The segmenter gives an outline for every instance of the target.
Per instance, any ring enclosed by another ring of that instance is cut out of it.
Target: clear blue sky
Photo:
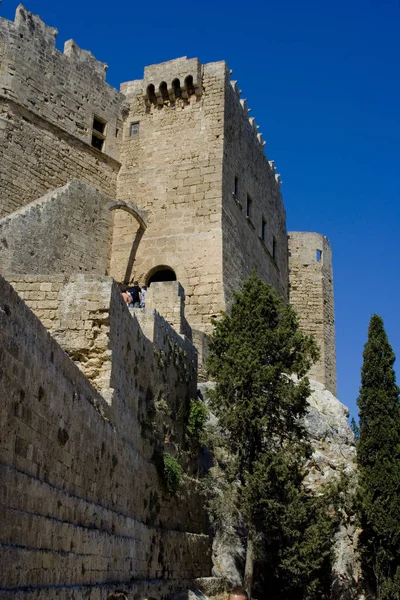
[[[226,59],[267,142],[266,151],[269,159],[274,159],[283,181],[282,187],[288,218],[288,229],[316,231],[327,235],[333,247],[338,371],[338,396],[355,415],[363,350],[370,316],[374,311],[383,317],[390,342],[400,358],[399,297],[400,290],[398,237],[400,221],[400,76],[400,0],[264,0],[243,2],[220,0],[169,2],[155,0],[148,2],[89,0],[25,0],[26,9],[41,15],[47,23],[59,29],[58,48],[70,37],[109,65],[107,80],[117,88],[122,81],[142,78],[144,66],[181,56],[198,57],[203,62]],[[0,5],[0,15],[13,20],[17,0],[4,0]]]

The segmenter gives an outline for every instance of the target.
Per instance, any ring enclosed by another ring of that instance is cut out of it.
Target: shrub
[[[163,455],[163,474],[164,484],[167,491],[170,495],[176,494],[182,482],[183,478],[183,473],[182,468],[178,461],[174,456],[169,453],[165,452]]]

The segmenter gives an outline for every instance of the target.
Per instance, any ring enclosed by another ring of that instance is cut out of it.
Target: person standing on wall
[[[128,290],[132,299],[132,304],[133,308],[138,308],[140,307],[141,297],[141,289],[137,281],[133,282],[133,286],[128,288]]]
[[[146,285],[142,285],[141,288],[141,295],[140,308],[145,308],[145,298],[147,291],[147,287]]]

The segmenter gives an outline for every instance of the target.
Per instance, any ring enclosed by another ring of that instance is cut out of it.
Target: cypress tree
[[[360,510],[362,533],[360,537],[360,546],[363,571],[366,584],[376,595],[379,600],[399,600],[400,596],[400,418],[399,389],[396,383],[394,368],[395,356],[386,334],[382,318],[374,314],[370,321],[367,341],[364,348],[360,391],[358,399],[359,415],[359,438],[357,448],[359,471]]]
[[[217,383],[210,402],[235,467],[232,478],[239,483],[236,487],[236,505],[244,520],[256,562],[256,589],[258,594],[286,600],[307,598],[325,598],[328,591],[332,543],[335,521],[321,500],[303,488],[304,466],[310,450],[302,423],[310,390],[306,373],[318,354],[315,340],[300,331],[297,317],[293,309],[278,296],[272,287],[262,281],[253,273],[236,295],[229,314],[223,314],[220,320],[214,321],[215,329],[209,345],[208,372]]]

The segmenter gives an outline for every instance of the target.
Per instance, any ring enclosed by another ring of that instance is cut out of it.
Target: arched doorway
[[[163,265],[159,265],[151,270],[146,277],[146,285],[149,286],[154,282],[175,281],[177,280],[176,273],[171,267]]]

